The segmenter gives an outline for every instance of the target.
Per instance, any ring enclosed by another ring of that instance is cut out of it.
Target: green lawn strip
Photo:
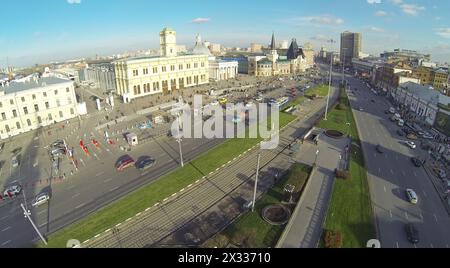
[[[48,247],[66,247],[66,242],[70,239],[76,239],[82,242],[93,237],[98,234],[133,216],[185,187],[193,182],[226,163],[260,142],[261,138],[255,139],[248,138],[242,139],[235,138],[228,140],[196,158],[183,168],[179,168],[148,185],[144,186],[130,194],[125,196],[94,213],[53,234],[48,237]],[[295,119],[295,116],[280,112],[280,128],[286,125]],[[44,243],[39,243],[38,247],[45,247]]]
[[[305,92],[305,96],[307,97],[311,97],[315,95],[322,97],[323,97],[327,96],[329,87],[326,85],[320,85],[309,89]]]
[[[222,232],[232,244],[239,244],[243,247],[254,247],[261,248],[274,247],[285,226],[273,226],[264,221],[261,215],[262,209],[268,205],[281,203],[285,197],[283,190],[286,184],[292,184],[296,186],[296,198],[299,199],[299,193],[303,187],[311,171],[311,167],[298,163],[293,165],[288,173],[280,179],[276,186],[263,195],[256,203],[254,212],[250,211],[242,215]]]
[[[336,129],[350,135],[353,139],[352,150],[352,154],[350,158],[350,168],[351,178],[346,180],[339,179],[335,181],[330,205],[327,212],[327,216],[325,224],[325,229],[340,231],[343,236],[343,247],[350,248],[358,248],[365,247],[365,243],[370,239],[375,237],[375,229],[373,223],[373,216],[367,180],[367,176],[360,144],[358,133],[351,108],[348,105],[348,99],[343,90],[340,95],[343,104],[339,105],[330,111],[327,121],[321,121],[318,126],[327,129]],[[345,124],[349,121],[350,125]]]

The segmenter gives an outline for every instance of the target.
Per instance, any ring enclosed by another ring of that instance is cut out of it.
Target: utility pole
[[[41,239],[44,243],[46,245],[47,245],[47,241],[46,240],[40,232],[33,221],[30,216],[31,216],[31,212],[30,211],[25,209],[24,205],[21,202],[21,208],[23,209],[25,218],[27,218],[30,222],[37,233]]]
[[[178,116],[178,134],[177,132],[178,137],[176,139],[179,145],[180,163],[182,168],[183,166],[184,168],[184,163],[183,159],[182,150],[181,141],[182,143],[181,124],[181,114],[179,111]]]
[[[261,152],[258,152],[257,161],[256,177],[255,178],[254,192],[252,206],[252,212],[254,212],[256,198],[257,188],[259,173],[260,164],[260,160]]]
[[[331,58],[330,62],[330,66],[329,83],[329,87],[327,97],[326,108],[324,120],[327,120],[327,116],[329,103],[329,99],[331,88],[332,71],[333,59],[332,44],[336,42],[335,40],[331,39],[327,42],[330,42],[331,43],[330,48],[331,55],[330,58]]]
[[[346,52],[347,48],[342,48],[343,53],[343,57],[341,58],[343,58],[342,71],[342,85],[344,88],[345,72],[345,50]]]

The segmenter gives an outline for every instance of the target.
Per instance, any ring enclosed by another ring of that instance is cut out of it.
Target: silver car
[[[406,189],[406,194],[408,199],[410,203],[415,204],[417,204],[418,200],[417,194],[413,191],[415,190],[410,189]]]
[[[49,194],[47,193],[42,193],[35,197],[35,198],[32,203],[32,206],[35,207],[39,206],[45,203],[47,203],[50,198]]]
[[[18,167],[19,166],[19,162],[17,156],[14,156],[12,159],[12,166],[14,167]]]

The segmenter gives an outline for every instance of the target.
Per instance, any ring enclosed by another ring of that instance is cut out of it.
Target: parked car
[[[18,158],[18,156],[13,156],[12,160],[11,162],[13,167],[18,167],[20,164]]]
[[[422,163],[419,159],[415,157],[411,157],[411,160],[414,165],[414,166],[419,167],[421,167]]]
[[[402,130],[400,129],[396,131],[397,135],[403,137],[405,134],[406,133]]]
[[[414,244],[417,244],[419,241],[419,233],[417,229],[412,223],[407,223],[409,224],[406,224],[405,228],[408,241],[409,241]]]
[[[44,192],[36,196],[34,200],[32,202],[32,206],[35,207],[39,206],[45,203],[47,203],[50,198],[50,195],[48,193]]]
[[[376,145],[376,151],[379,153],[384,153],[384,150],[381,145],[377,144],[379,145]]]
[[[430,139],[430,140],[435,138],[429,134],[425,133],[426,134],[422,135],[422,138],[426,139]]]
[[[409,148],[414,149],[416,148],[416,144],[414,142],[410,141],[404,141],[404,142]]]
[[[66,154],[66,152],[65,148],[55,148],[51,150],[50,153],[53,157],[58,157]]]
[[[5,188],[3,195],[4,196],[11,196],[9,195],[15,196],[19,195],[22,190],[22,189],[21,185],[15,184],[16,185],[11,185]]]
[[[126,156],[122,156],[116,164],[116,167],[117,171],[122,171],[134,165],[135,163],[134,159],[130,156],[128,155],[124,155]]]
[[[152,158],[149,156],[142,156],[136,163],[136,167],[141,170],[144,170],[150,168],[154,165],[156,161]]]
[[[417,194],[413,191],[415,190],[410,189],[406,189],[406,195],[408,199],[409,202],[413,204],[417,204],[418,200]]]

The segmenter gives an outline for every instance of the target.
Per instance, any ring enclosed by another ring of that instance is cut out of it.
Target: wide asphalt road
[[[384,113],[390,106],[384,97],[373,94],[366,84],[355,78],[347,76],[350,86],[349,99],[353,109],[363,148],[368,175],[368,179],[372,203],[374,210],[378,234],[382,247],[389,248],[399,248],[416,247],[431,248],[435,247],[448,248],[450,244],[450,218],[428,176],[422,167],[418,168],[413,165],[410,158],[419,154],[420,148],[411,149],[400,142],[407,138],[398,136],[395,131],[400,128],[388,119],[390,115]],[[405,224],[410,222],[414,223],[419,231],[420,241],[417,245],[411,244],[407,239],[405,228]],[[407,188],[413,189],[418,194],[418,203],[414,205],[408,202],[405,192]],[[379,144],[384,149],[384,153],[378,153],[374,147]]]

